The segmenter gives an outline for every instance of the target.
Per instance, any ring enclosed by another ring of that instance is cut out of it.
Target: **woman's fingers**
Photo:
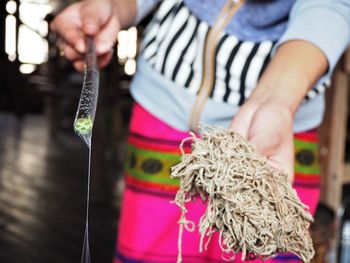
[[[103,55],[101,54],[109,53],[113,48],[115,43],[116,43],[119,30],[120,30],[120,26],[119,21],[116,16],[112,16],[110,20],[104,26],[96,37],[95,41],[96,43],[97,53]]]
[[[112,57],[114,52],[112,51],[111,51],[107,53],[98,57],[98,64],[100,68],[107,66],[110,61]],[[73,65],[75,69],[81,72],[85,71],[84,70],[84,65],[85,63],[83,58],[81,57],[80,56],[77,60],[73,61]]]
[[[252,104],[248,102],[242,106],[237,114],[236,114],[231,123],[230,128],[238,133],[244,138],[247,140],[249,139],[249,134],[251,123],[257,107],[256,105]]]
[[[81,53],[83,53],[85,49],[84,40],[84,35],[81,29],[80,7],[80,3],[76,3],[69,6],[62,12],[59,15],[58,14],[50,25],[51,30],[58,33],[60,39],[66,44],[70,45],[74,48]]]
[[[70,45],[73,48],[77,50],[78,52],[83,53],[85,49],[84,36],[80,31],[73,28],[68,28],[68,29],[62,32],[58,32],[59,37],[61,40],[62,43],[63,41],[66,45]]]
[[[82,2],[82,7],[81,5],[80,13],[82,21],[82,29],[85,34],[93,36],[97,35],[110,19],[111,18],[113,9],[111,5],[110,1],[88,1]]]
[[[96,45],[97,54],[99,57],[99,66],[103,67],[108,64],[112,56],[112,50],[117,38],[120,27],[119,21],[109,1],[84,1],[70,5],[54,19],[50,26],[52,30],[58,33],[60,39],[58,43],[61,55],[64,55],[68,60],[72,61],[75,68],[80,71],[84,70],[83,55],[86,51],[85,40],[85,35],[90,35],[94,37]]]
[[[120,24],[118,19],[116,15],[112,10],[113,10],[110,6],[106,7],[106,1],[95,1],[94,4],[89,4],[83,5],[81,10],[82,24],[82,28],[84,33],[95,37],[96,48],[99,55],[102,55],[110,52],[117,40],[118,33],[120,29]]]
[[[257,152],[261,155],[266,157],[271,165],[278,170],[282,170],[288,173],[290,180],[293,178],[294,158],[293,129],[293,116],[286,105],[271,101],[263,102],[251,100],[244,104],[236,115],[231,124],[230,128],[236,131],[256,147]]]
[[[108,65],[114,53],[113,50],[112,50],[107,53],[98,57],[99,68],[100,67],[102,68]]]
[[[60,44],[59,48],[60,50],[63,54],[68,60],[73,61],[79,60],[83,58],[83,55],[80,53],[75,49],[71,46],[67,44]]]
[[[291,182],[293,182],[294,176],[294,151],[293,136],[288,137],[290,138],[285,138],[285,139],[280,146],[278,154],[271,156],[268,160],[272,167],[273,167],[279,170],[285,171],[289,176],[290,183]]]
[[[73,65],[76,70],[80,72],[83,72],[84,70],[84,61],[82,60],[78,60],[74,62],[73,61]]]
[[[85,55],[79,52],[71,46],[63,41],[60,41],[58,45],[59,45],[59,49],[62,56],[63,56],[74,63],[74,67],[80,70],[79,71],[83,70],[83,66],[80,60],[83,61]],[[114,52],[112,48],[110,48],[105,52],[101,55],[98,55],[98,63],[101,68],[105,67],[110,61]]]

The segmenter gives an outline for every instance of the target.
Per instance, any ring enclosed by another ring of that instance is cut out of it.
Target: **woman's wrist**
[[[259,84],[249,99],[251,101],[258,104],[267,103],[272,103],[276,104],[283,105],[294,115],[302,101],[303,101],[308,89],[307,85],[305,84],[298,83],[298,88],[290,84],[276,81],[275,83],[263,83]]]

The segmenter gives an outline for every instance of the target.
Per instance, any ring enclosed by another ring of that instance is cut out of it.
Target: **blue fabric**
[[[243,40],[263,41],[264,40],[278,40],[287,27],[288,15],[295,0],[248,0],[237,12],[234,17],[224,30],[229,34],[233,34]],[[189,9],[202,20],[207,22],[211,25],[213,25],[221,10],[224,6],[227,0],[184,0]]]
[[[321,49],[328,59],[329,65],[329,74],[331,73],[339,58],[350,41],[350,0],[247,0],[245,4],[240,8],[225,30],[230,34],[236,35],[243,40],[261,41],[266,40],[279,40],[277,47],[284,42],[292,40],[304,40],[312,43]],[[184,0],[189,9],[201,19],[212,25],[227,0]],[[140,21],[151,9],[161,2],[161,0],[138,0],[138,9],[136,22]],[[174,0],[164,0],[167,1],[176,1]]]

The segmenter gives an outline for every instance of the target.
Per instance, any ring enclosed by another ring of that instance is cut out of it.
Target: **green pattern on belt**
[[[295,172],[297,173],[308,174],[319,174],[320,172],[319,159],[319,155],[318,144],[316,143],[295,139],[294,141],[295,153]]]
[[[179,185],[179,180],[170,177],[170,171],[171,167],[178,163],[182,155],[174,153],[175,154],[169,153],[157,152],[150,150],[140,149],[133,146],[129,144],[128,149],[126,167],[125,167],[130,176],[134,177],[140,180],[157,183],[171,185]]]

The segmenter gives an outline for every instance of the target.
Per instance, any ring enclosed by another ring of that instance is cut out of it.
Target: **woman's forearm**
[[[309,42],[296,40],[297,41],[290,41],[285,43],[278,48],[275,55],[261,78],[255,90],[249,99],[265,102],[270,100],[285,104],[291,111],[294,114],[300,104],[303,100],[307,92],[324,73],[326,73],[328,67],[328,63],[325,55],[319,48]]]

